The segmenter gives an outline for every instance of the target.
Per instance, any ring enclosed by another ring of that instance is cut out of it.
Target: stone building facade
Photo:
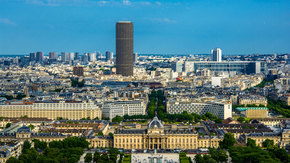
[[[195,130],[190,128],[186,129],[165,129],[161,121],[156,117],[149,123],[149,124],[147,129],[127,129],[117,130],[114,135],[114,148],[131,149],[174,149],[178,148],[183,149],[197,149],[201,147],[209,148],[207,147],[218,148],[218,142],[223,138],[216,137],[212,137],[208,136],[200,137]]]

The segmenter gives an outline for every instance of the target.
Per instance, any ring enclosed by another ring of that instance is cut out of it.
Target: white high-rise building
[[[214,48],[216,49],[212,50],[212,61],[214,61],[221,62],[222,60],[222,50],[219,48]]]
[[[89,53],[89,61],[91,62],[95,62],[96,60],[96,53]]]
[[[75,56],[75,54],[76,53],[72,52],[70,53],[69,54],[69,60],[74,60]]]
[[[64,63],[65,62],[69,61],[69,53],[63,52],[61,54],[61,59]]]

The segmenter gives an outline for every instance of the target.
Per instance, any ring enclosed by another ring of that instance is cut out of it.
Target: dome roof
[[[17,132],[18,133],[22,132],[29,133],[30,133],[31,129],[25,125],[24,125],[18,129]]]
[[[148,128],[154,129],[155,128],[164,128],[162,123],[158,118],[156,115],[150,123],[149,122]]]

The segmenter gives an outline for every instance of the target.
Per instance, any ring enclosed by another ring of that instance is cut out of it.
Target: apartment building
[[[147,106],[146,102],[145,102],[141,100],[138,100],[134,101],[124,101],[106,102],[104,103],[102,109],[102,117],[108,118],[111,120],[118,115],[118,116],[131,115],[145,115],[146,111],[146,106]]]
[[[21,117],[38,118],[46,118],[54,120],[60,118],[64,119],[77,120],[84,118],[96,119],[95,118],[101,119],[101,109],[96,105],[92,102],[69,101],[35,101],[37,102],[28,103],[22,102],[24,103],[8,103],[4,105],[0,105],[0,116],[2,117],[15,118]]]

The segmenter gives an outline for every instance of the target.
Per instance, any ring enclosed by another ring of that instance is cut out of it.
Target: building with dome
[[[157,149],[177,149],[175,148],[184,149],[197,149],[201,147],[209,147],[218,148],[218,142],[223,139],[217,137],[213,137],[209,136],[207,137],[199,136],[198,132],[193,128],[191,127],[179,129],[179,128],[169,127],[166,128],[156,115],[152,121],[148,123],[147,129],[119,129],[115,132],[113,141],[114,148],[125,149],[140,149],[144,150]]]

